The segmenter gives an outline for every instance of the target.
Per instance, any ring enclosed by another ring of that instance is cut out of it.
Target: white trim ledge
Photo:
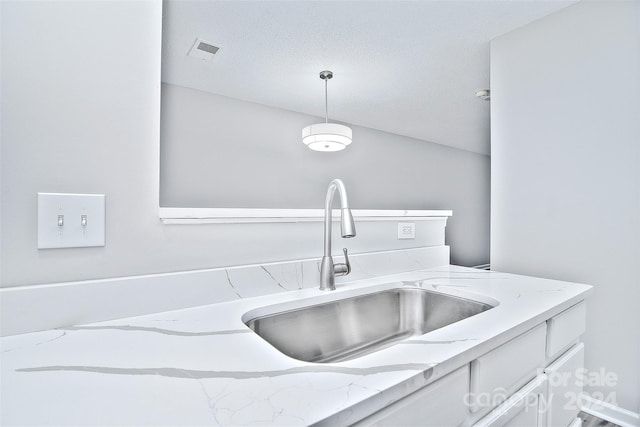
[[[315,222],[324,221],[324,209],[281,209],[217,208],[189,208],[159,207],[159,219],[165,224],[195,224],[218,223],[238,223]],[[451,210],[365,210],[353,209],[352,211],[355,221],[386,221],[409,220],[415,221],[447,218],[453,215]],[[339,219],[340,209],[334,209],[332,213],[334,220]]]
[[[627,410],[606,402],[595,399],[583,393],[581,396],[581,410],[584,412],[615,424],[622,427],[635,427],[640,425],[640,414]]]

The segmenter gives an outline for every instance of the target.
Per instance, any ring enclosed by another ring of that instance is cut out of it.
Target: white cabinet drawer
[[[477,412],[482,409],[485,413],[498,405],[514,392],[535,377],[538,369],[543,368],[545,360],[546,324],[542,323],[534,328],[471,362],[471,390],[470,408],[471,412]]]
[[[544,370],[548,378],[548,399],[547,427],[565,427],[575,420],[579,411],[578,404],[582,390],[582,379],[579,375],[580,371],[584,364],[584,344],[580,343],[572,348]]]
[[[582,301],[547,321],[548,328],[547,341],[547,357],[551,360],[563,351],[567,349],[585,332],[586,326],[586,302]]]
[[[434,427],[457,426],[463,421],[468,413],[464,400],[464,396],[468,392],[469,382],[469,364],[457,370],[383,409],[353,425],[358,427],[371,426],[425,426]]]
[[[543,397],[546,387],[546,383],[547,379],[545,375],[540,375],[533,380],[513,395],[508,400],[479,421],[472,427],[538,427],[541,415],[540,413],[541,405],[545,402]]]

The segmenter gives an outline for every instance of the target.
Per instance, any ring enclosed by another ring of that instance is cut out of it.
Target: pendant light
[[[326,70],[319,73],[319,77],[325,82],[325,123],[319,123],[310,125],[303,128],[302,133],[303,142],[312,150],[329,152],[342,150],[352,142],[352,131],[350,127],[335,123],[328,123],[328,105],[327,88],[328,80],[332,78],[334,74],[330,71]]]

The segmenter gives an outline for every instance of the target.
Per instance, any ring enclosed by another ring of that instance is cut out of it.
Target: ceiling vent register
[[[187,56],[197,58],[203,60],[209,60],[215,57],[220,51],[220,47],[214,45],[199,38],[198,38],[190,50]]]

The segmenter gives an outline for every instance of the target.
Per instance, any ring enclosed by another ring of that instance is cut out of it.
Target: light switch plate
[[[94,194],[38,193],[38,227],[37,231],[38,237],[38,249],[90,247],[105,246],[105,195]]]
[[[414,239],[415,237],[415,223],[398,223],[398,239]]]

